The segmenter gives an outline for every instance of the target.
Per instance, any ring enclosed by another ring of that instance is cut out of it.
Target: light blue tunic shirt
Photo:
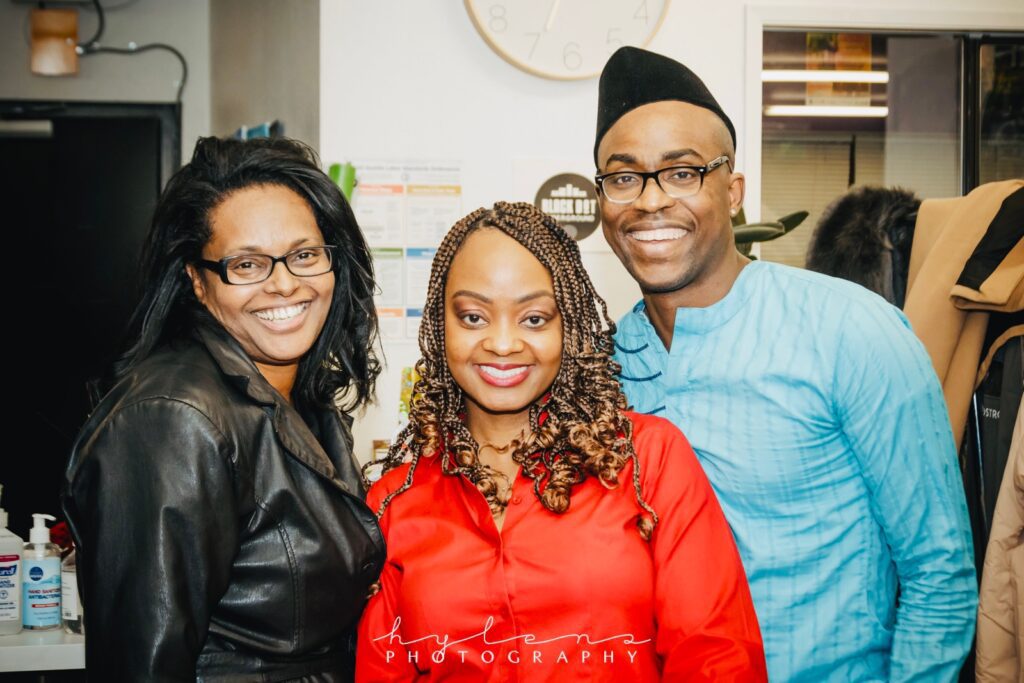
[[[621,320],[616,338],[616,359],[622,366],[622,383],[629,401],[638,411],[666,416],[688,436],[719,498],[744,561],[765,644],[770,680],[779,682],[954,681],[973,637],[977,593],[967,510],[943,393],[927,354],[902,313],[868,290],[846,281],[757,260],[745,267],[726,297],[710,307],[678,309],[670,351],[664,348],[641,303]]]

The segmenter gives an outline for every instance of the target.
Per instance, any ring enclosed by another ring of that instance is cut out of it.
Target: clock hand
[[[554,0],[551,7],[545,26],[545,32],[550,31],[554,21],[561,0]]]

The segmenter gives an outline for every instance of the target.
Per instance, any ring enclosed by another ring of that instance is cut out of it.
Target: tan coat
[[[970,399],[987,366],[988,358],[982,363],[983,345],[990,311],[1019,312],[1024,306],[1024,242],[1018,242],[979,288],[973,289],[956,284],[961,273],[1007,197],[1024,187],[1024,179],[983,184],[964,197],[949,199],[932,199],[923,201],[918,212],[908,274],[908,290],[904,310],[915,332],[927,349],[943,387],[955,439],[959,448],[964,432]],[[1024,333],[1024,324],[1010,328],[998,344]]]
[[[1024,405],[1018,411],[1008,459],[995,509],[992,528],[983,570],[978,614],[977,637],[976,682],[981,683],[1024,683]]]

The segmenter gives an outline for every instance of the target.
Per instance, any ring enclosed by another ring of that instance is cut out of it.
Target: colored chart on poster
[[[411,339],[415,339],[418,337],[419,327],[422,320],[423,310],[420,308],[407,308],[406,311],[405,323],[406,329],[406,336]]]
[[[403,178],[403,169],[400,164],[363,162],[356,164],[356,174],[357,182],[353,195],[353,211],[369,245],[376,247],[390,246],[399,247],[404,246],[404,234],[405,184]]]
[[[404,337],[405,320],[402,308],[394,308],[378,307],[377,310],[380,333],[381,337],[385,339],[400,339]]]
[[[401,307],[404,303],[403,273],[404,268],[402,248],[377,248],[371,250],[373,260],[374,274],[377,285],[374,300],[378,307]]]
[[[406,166],[406,244],[410,246],[437,246],[450,227],[461,217],[462,207],[461,169],[455,164],[411,164]]]
[[[406,252],[406,306],[413,308],[422,308],[425,301],[430,275],[432,262],[436,252],[436,248],[408,248]]]

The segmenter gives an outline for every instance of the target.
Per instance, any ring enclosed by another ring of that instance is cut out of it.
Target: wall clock
[[[612,52],[624,45],[645,46],[657,31],[664,19],[670,0],[464,0],[466,9],[478,31],[490,47],[509,63],[529,73],[551,79],[570,80],[584,79],[598,75]]]

